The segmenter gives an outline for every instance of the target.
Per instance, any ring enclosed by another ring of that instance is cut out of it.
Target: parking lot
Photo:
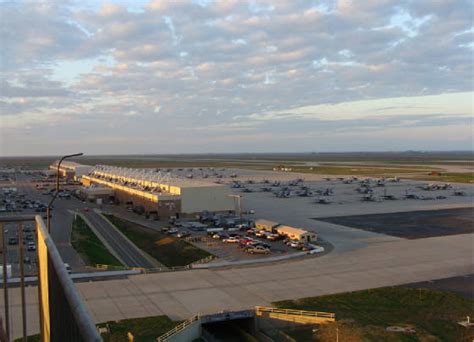
[[[262,237],[257,237],[253,234],[242,232],[224,232],[219,233],[201,234],[202,238],[193,244],[211,253],[221,259],[228,261],[234,261],[265,257],[295,252],[295,249],[288,246],[283,243],[283,239],[279,239],[278,241],[270,241]]]
[[[243,223],[239,223],[239,217],[229,216],[214,215],[214,220],[202,220],[202,222],[181,220],[173,224],[171,228],[168,226],[160,229],[171,235],[184,239],[200,248],[206,250],[221,260],[231,261],[246,260],[250,259],[281,255],[303,251],[308,251],[314,249],[314,245],[308,243],[291,240],[282,235],[261,230],[254,228],[253,218],[248,215],[244,216]],[[217,224],[216,220],[222,222]]]
[[[0,215],[4,216],[19,215],[41,215],[46,221],[46,211],[47,205],[51,199],[56,185],[54,179],[48,179],[39,172],[9,173],[8,179],[5,177],[1,177],[0,186]],[[74,211],[83,206],[81,202],[73,196],[74,191],[78,186],[74,184],[67,184],[61,181],[61,187],[63,190],[57,198],[52,208],[51,214],[52,224],[52,235],[57,245],[59,251],[65,262],[78,269],[83,269],[83,265],[82,261],[70,244],[70,236],[72,217],[70,211]],[[12,264],[13,275],[17,275],[18,265],[18,245],[10,245],[8,248],[8,262]],[[24,255],[29,257],[25,263],[25,271],[34,273],[36,260],[35,252],[30,251]],[[8,234],[5,238],[8,246],[9,237],[15,237],[17,227],[11,224],[7,224]],[[32,225],[32,223],[26,223],[25,225]],[[36,241],[29,241],[25,239],[28,243]]]
[[[8,254],[8,258],[9,262],[12,266],[12,276],[18,276],[20,272],[19,269],[19,263],[20,253],[19,249],[20,237],[20,229],[22,229],[23,236],[24,256],[24,270],[26,275],[32,275],[36,274],[37,270],[36,240],[34,229],[34,225],[31,221],[27,223],[24,223],[20,226],[16,224],[4,224],[5,233],[4,238],[6,239],[6,243]]]

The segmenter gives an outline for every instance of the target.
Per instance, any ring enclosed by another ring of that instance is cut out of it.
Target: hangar
[[[168,173],[158,172],[153,169],[136,169],[102,165],[97,165],[86,175],[82,176],[82,185],[87,186],[95,185],[114,189],[116,202],[142,208],[143,212],[147,214],[156,214],[160,217],[180,216],[180,214],[191,215],[204,211],[217,212],[235,211],[235,204],[229,189],[224,185],[201,180],[187,179],[175,176]]]
[[[59,169],[59,173],[61,177],[68,179],[72,179],[78,181],[80,180],[82,176],[89,173],[93,167],[88,165],[84,165],[71,161],[64,160],[61,164]],[[58,160],[50,165],[49,169],[52,171],[57,172]]]

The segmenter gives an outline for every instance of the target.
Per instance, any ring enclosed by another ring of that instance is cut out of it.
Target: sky
[[[385,151],[423,150],[473,150],[473,4],[467,0],[375,0],[353,1],[268,0],[120,1],[101,2],[89,1],[30,0],[26,1],[0,1],[0,156],[53,155],[81,152],[88,154],[163,154],[186,153]]]

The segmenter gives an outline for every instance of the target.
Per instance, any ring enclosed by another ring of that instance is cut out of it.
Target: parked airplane
[[[384,192],[383,199],[388,200],[397,200],[398,198],[393,195],[391,195],[387,193],[387,189],[384,189]]]
[[[355,191],[361,194],[368,194],[373,192],[373,189],[369,187],[359,187],[355,189]]]
[[[240,182],[236,181],[234,181],[231,186],[231,188],[242,188],[243,186]]]
[[[289,198],[291,196],[291,192],[289,191],[278,191],[280,192],[275,192],[275,196],[278,198]]]
[[[299,198],[300,197],[309,197],[313,196],[312,192],[307,189],[305,189],[303,190],[298,193]]]
[[[334,194],[334,193],[333,189],[329,188],[327,188],[323,193],[324,196],[329,196]]]
[[[371,192],[370,194],[364,195],[361,197],[361,201],[376,201],[376,199]]]

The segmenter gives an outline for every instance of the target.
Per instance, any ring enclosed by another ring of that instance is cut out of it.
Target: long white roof
[[[222,184],[216,184],[210,181],[191,179],[183,178],[168,172],[158,171],[154,169],[144,169],[128,168],[104,165],[97,165],[88,173],[92,176],[96,175],[136,182],[158,187],[169,186],[183,188],[206,187],[222,187]]]

